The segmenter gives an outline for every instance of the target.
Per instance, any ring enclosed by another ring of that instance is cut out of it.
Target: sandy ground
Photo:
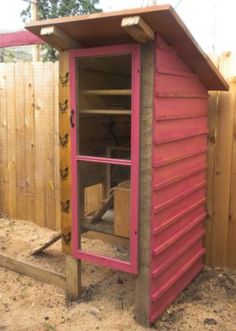
[[[150,330],[139,325],[134,320],[133,305],[134,287],[133,277],[129,275],[112,271],[101,267],[83,263],[82,281],[83,285],[83,292],[79,301],[74,303],[66,302],[63,291],[53,286],[39,282],[0,267],[0,331],[5,330],[60,331],[80,331],[95,330],[112,331],[135,330],[139,331]],[[169,330],[174,331],[204,330],[236,331],[236,272],[228,270],[206,268],[203,272],[184,292],[152,328],[161,331]],[[40,257],[35,258],[30,256],[30,252],[52,237],[55,233],[47,229],[42,229],[31,223],[6,219],[0,219],[0,252],[64,273],[64,257],[60,252],[60,241]]]

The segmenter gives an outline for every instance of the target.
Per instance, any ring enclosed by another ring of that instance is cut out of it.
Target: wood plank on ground
[[[64,289],[65,289],[65,276],[61,274],[51,270],[34,265],[20,260],[18,260],[4,254],[0,254],[0,266],[10,270],[33,278],[38,281],[44,282],[58,287]]]

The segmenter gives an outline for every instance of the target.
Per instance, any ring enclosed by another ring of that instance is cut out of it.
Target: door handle
[[[74,122],[74,113],[75,113],[73,109],[72,108],[70,115],[70,124],[73,129],[75,125]]]

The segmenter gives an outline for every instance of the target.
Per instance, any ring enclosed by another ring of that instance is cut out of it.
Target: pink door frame
[[[131,160],[125,160],[77,155],[77,125],[71,128],[71,155],[72,195],[72,255],[76,258],[109,267],[110,268],[134,274],[138,273],[138,228],[139,184],[139,145],[140,125],[139,121],[140,115],[140,46],[136,44],[127,44],[114,46],[72,50],[69,52],[70,60],[70,101],[71,107],[74,111],[74,118],[78,118],[77,113],[76,77],[76,58],[80,57],[103,56],[113,56],[129,54],[132,56],[131,105]],[[111,164],[131,166],[131,206],[130,252],[130,262],[123,261],[113,258],[102,256],[81,250],[79,246],[79,228],[80,230],[78,215],[79,205],[77,186],[78,180],[77,165],[79,161],[84,161]]]

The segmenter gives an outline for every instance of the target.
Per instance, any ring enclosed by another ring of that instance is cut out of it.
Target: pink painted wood
[[[72,250],[74,257],[94,263],[109,267],[114,269],[136,274],[138,270],[138,208],[139,186],[139,125],[140,95],[140,46],[131,44],[133,45],[118,45],[114,46],[74,50],[70,50],[70,85],[71,97],[70,99],[71,107],[75,112],[76,119],[77,106],[76,97],[77,99],[76,80],[76,65],[75,61],[77,57],[112,55],[114,56],[127,54],[131,54],[132,58],[132,84],[131,88],[132,92],[131,107],[131,161],[124,160],[95,157],[81,155],[77,155],[77,131],[76,126],[71,129],[71,150],[72,186]],[[131,211],[130,251],[130,261],[128,262],[87,252],[82,250],[79,244],[80,240],[78,212],[79,208],[78,190],[77,185],[79,178],[77,172],[77,162],[81,161],[94,162],[112,164],[131,166]]]
[[[129,160],[117,159],[108,158],[104,157],[96,157],[77,155],[76,158],[76,160],[91,162],[94,162],[106,164],[122,165],[131,166],[132,164],[133,163]]]
[[[28,31],[18,31],[16,32],[4,33],[0,34],[0,48],[9,47],[21,46],[39,44],[43,44],[44,42],[43,40],[36,36],[32,33]]]
[[[203,223],[206,216],[206,159],[208,126],[207,119],[207,90],[199,80],[189,69],[173,50],[157,37],[155,84],[154,101],[153,142],[152,205],[151,235],[150,299],[149,319],[152,324],[166,309],[201,270],[203,266],[202,257],[204,253],[203,243],[204,227]]]

